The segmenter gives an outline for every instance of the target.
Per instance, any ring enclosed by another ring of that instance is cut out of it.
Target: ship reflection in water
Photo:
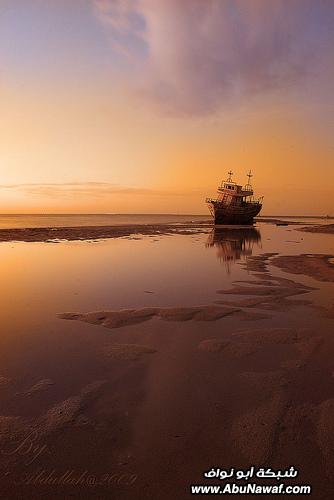
[[[252,255],[254,245],[259,246],[261,242],[261,233],[255,228],[251,226],[244,228],[237,228],[233,227],[229,228],[214,228],[210,234],[205,247],[215,247],[217,250],[217,258],[225,264],[227,272],[230,273],[230,265],[234,262],[248,256]]]

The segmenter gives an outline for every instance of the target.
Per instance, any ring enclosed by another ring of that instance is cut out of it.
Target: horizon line
[[[98,212],[56,213],[0,213],[0,217],[7,216],[74,216],[103,216],[110,215],[114,216],[131,215],[139,216],[158,215],[176,216],[179,217],[185,216],[206,217],[211,218],[209,214],[180,213],[158,212],[135,213],[131,212],[118,213],[104,212]],[[334,215],[314,215],[310,214],[306,215],[290,214],[267,214],[263,215],[260,215],[256,218],[267,217],[282,217],[291,218],[295,217],[304,218],[334,218]]]

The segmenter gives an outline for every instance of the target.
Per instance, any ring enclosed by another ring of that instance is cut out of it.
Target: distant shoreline
[[[213,227],[209,224],[196,225],[192,224],[173,225],[169,224],[149,224],[145,225],[141,224],[134,225],[91,226],[52,227],[0,229],[0,242],[18,241],[25,242],[48,242],[52,243],[59,242],[63,240],[69,241],[80,240],[97,240],[124,237],[134,237],[137,235],[142,235],[159,236],[165,234],[195,234],[207,232]]]
[[[109,225],[52,227],[5,228],[0,230],[0,242],[10,242],[14,241],[29,242],[39,242],[58,243],[62,241],[89,240],[97,240],[124,237],[136,239],[141,236],[182,235],[187,235],[204,233],[208,233],[215,228],[219,231],[224,226],[214,226],[212,222],[208,221],[179,224],[181,223],[139,224]],[[329,233],[334,233],[334,224],[324,225],[303,227],[298,229],[302,231]],[[246,231],[254,226],[227,226],[223,228],[233,231],[233,229],[243,229]],[[272,219],[268,220],[259,220],[258,222],[277,224],[283,222],[278,219]],[[302,225],[302,223],[294,221],[287,224]]]
[[[153,216],[180,217],[206,217],[210,216],[207,213],[203,214],[189,214],[167,213],[110,213],[105,213],[0,213],[0,217],[68,217],[97,216],[139,216],[137,217],[146,216],[148,217]],[[334,214],[333,216],[321,215],[292,215],[273,214],[269,215],[261,215],[257,218],[287,218],[310,219],[318,219],[327,220],[334,219]]]

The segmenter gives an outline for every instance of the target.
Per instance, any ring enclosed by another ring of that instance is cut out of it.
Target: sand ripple
[[[37,421],[36,427],[39,432],[47,434],[63,428],[68,425],[74,422],[74,421],[91,401],[96,398],[101,388],[106,382],[104,381],[95,381],[82,389],[80,393],[76,396],[71,397],[54,406],[43,416]]]
[[[108,357],[112,359],[123,360],[137,360],[148,354],[153,354],[157,352],[156,350],[150,347],[142,345],[132,344],[113,344],[104,346],[103,350],[103,354]]]
[[[203,306],[166,308],[157,308],[157,307],[138,309],[130,309],[115,311],[106,311],[83,313],[64,313],[58,314],[58,318],[69,320],[77,320],[92,324],[101,325],[107,328],[116,328],[141,323],[147,321],[153,317],[157,317],[166,321],[187,321],[191,320],[200,321],[214,321],[239,311],[239,309],[231,307],[221,307],[213,305],[207,305]]]
[[[43,379],[41,380],[35,384],[29,389],[20,393],[16,393],[19,395],[24,395],[29,396],[35,393],[37,393],[48,389],[50,386],[54,385],[54,384],[53,380],[49,379]]]
[[[206,339],[201,342],[198,346],[199,350],[201,350],[207,352],[219,352],[225,348],[228,344],[228,342],[227,341],[223,341],[216,339]]]
[[[278,431],[280,421],[286,405],[286,399],[283,393],[277,393],[258,407],[238,417],[232,426],[232,438],[235,445],[240,451],[250,464],[262,464],[267,462],[270,458],[273,451],[273,447]]]

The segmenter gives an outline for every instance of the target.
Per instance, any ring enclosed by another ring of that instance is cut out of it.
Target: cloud
[[[92,197],[111,196],[117,194],[145,195],[154,193],[159,194],[156,191],[144,188],[128,187],[124,187],[114,184],[106,182],[69,182],[67,183],[28,183],[14,184],[0,185],[0,189],[17,190],[22,191],[30,195],[45,196],[55,198],[79,197],[83,196],[88,197]]]
[[[176,192],[174,190],[170,191],[166,190],[152,189],[142,187],[120,186],[112,183],[104,182],[68,182],[66,183],[28,183],[8,184],[0,185],[0,189],[5,190],[17,190],[26,194],[35,196],[53,198],[73,198],[77,199],[78,197],[93,198],[110,197],[114,195],[149,196],[168,196],[172,195],[176,196],[193,195],[194,191],[185,193],[184,191]]]
[[[129,63],[128,70],[132,76],[133,90],[139,95],[147,98],[173,113],[201,115],[213,113],[228,102],[247,98],[265,91],[285,88],[302,80],[315,63],[317,55],[331,45],[328,38],[333,20],[334,7],[330,0],[269,0],[94,0],[95,13],[106,28],[114,51],[120,55],[126,54]]]
[[[144,37],[145,21],[138,9],[137,0],[94,0],[95,12],[99,20],[107,26],[114,49],[134,63],[136,53],[145,46]]]

